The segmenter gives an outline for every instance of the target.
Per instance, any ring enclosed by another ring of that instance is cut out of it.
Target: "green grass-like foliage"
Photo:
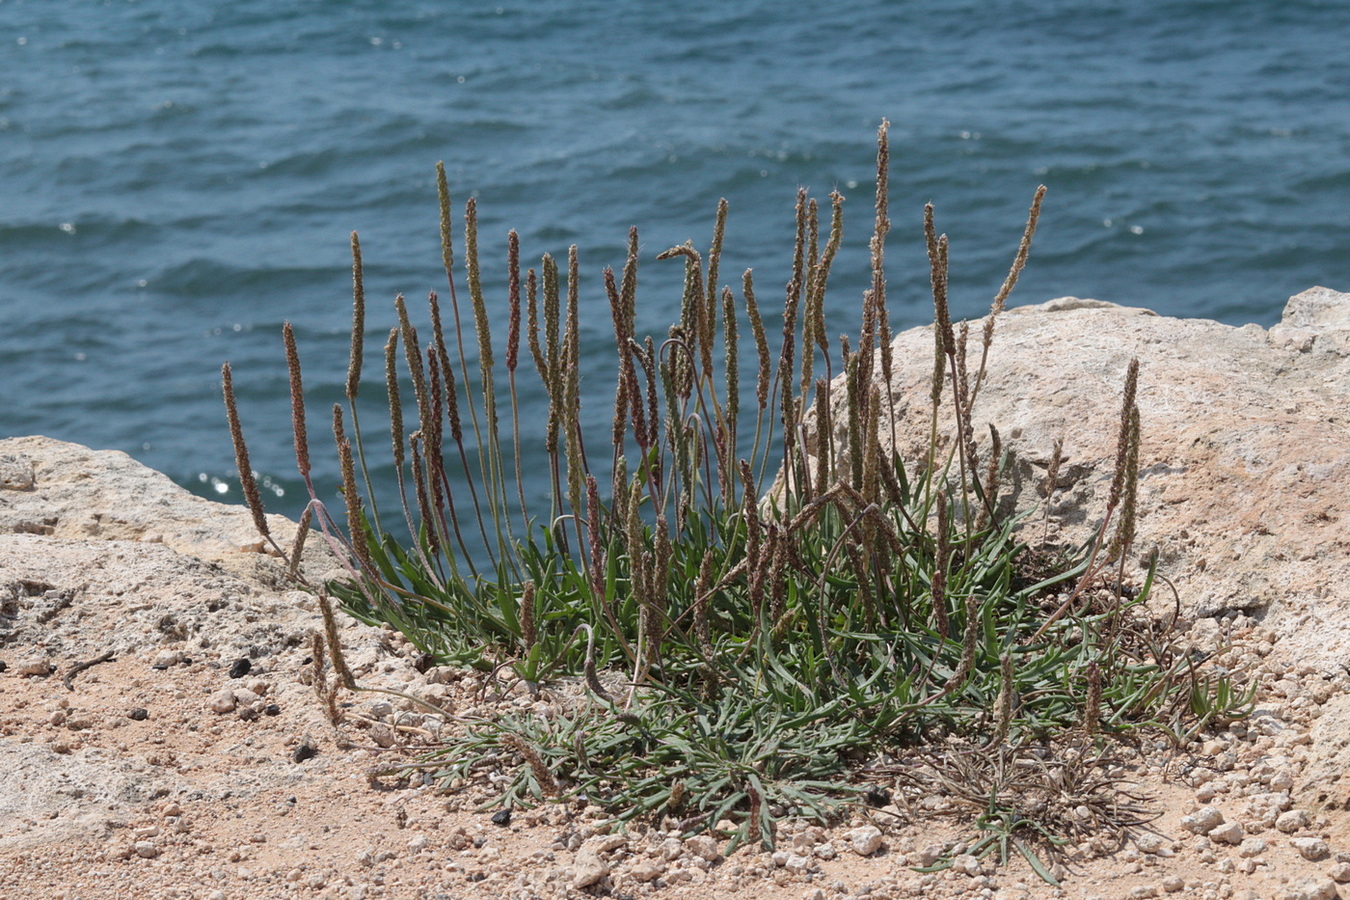
[[[548,719],[524,710],[478,722],[422,762],[442,778],[474,780],[493,770],[509,772],[500,800],[510,804],[583,795],[619,817],[670,816],[688,831],[733,821],[733,841],[772,842],[775,822],[788,814],[827,819],[860,791],[859,766],[892,750],[951,735],[995,749],[1064,735],[1110,736],[1153,724],[1183,735],[1199,709],[1210,719],[1237,711],[1236,699],[1210,711],[1216,693],[1143,610],[1154,575],[1135,593],[1119,589],[1133,532],[1139,431],[1132,364],[1118,422],[1120,451],[1107,508],[1094,541],[1048,565],[1022,541],[1037,530],[1000,514],[1000,479],[1008,461],[995,430],[978,440],[972,416],[997,318],[1027,256],[1044,189],[1038,191],[1017,257],[974,347],[947,312],[947,243],[925,216],[936,319],[929,450],[924,458],[904,460],[893,451],[891,337],[886,303],[887,135],[882,124],[869,287],[862,299],[862,331],[835,356],[825,333],[826,282],[842,237],[842,197],[833,193],[827,230],[814,199],[798,192],[796,240],[775,353],[747,270],[736,290],[721,284],[719,265],[728,206],[721,202],[707,252],[686,243],[656,257],[685,267],[681,318],[660,341],[634,333],[640,242],[630,231],[626,265],[600,279],[614,322],[617,383],[612,425],[602,433],[581,434],[579,308],[584,287],[574,246],[564,270],[549,256],[522,274],[517,235],[509,234],[504,375],[479,274],[475,204],[465,207],[462,274],[456,271],[450,198],[438,168],[449,313],[430,295],[430,339],[419,338],[401,296],[384,358],[398,496],[377,506],[364,474],[379,442],[363,441],[357,414],[365,314],[359,247],[353,235],[356,299],[347,407],[333,410],[347,516],[340,524],[311,490],[313,515],[350,568],[350,579],[327,587],[349,613],[367,622],[390,622],[433,661],[510,674],[533,690],[583,686]],[[522,425],[516,407],[523,343],[550,409],[542,434]],[[521,475],[521,448],[543,438],[552,490],[547,509],[530,510]],[[299,359],[288,326],[287,345],[300,473],[311,482]],[[226,366],[226,395],[246,492],[265,531],[235,409]],[[387,526],[398,519],[415,539],[399,541]],[[465,345],[463,321],[471,317],[476,340]],[[402,421],[409,392],[417,422]],[[742,384],[742,355],[757,363]]]

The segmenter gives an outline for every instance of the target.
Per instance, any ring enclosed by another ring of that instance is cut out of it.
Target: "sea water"
[[[661,334],[678,309],[681,265],[653,257],[687,238],[706,249],[718,198],[730,202],[722,280],[734,285],[753,266],[764,307],[779,303],[789,274],[795,191],[846,195],[845,243],[831,280],[830,331],[854,331],[867,271],[877,125],[891,121],[889,296],[894,327],[923,324],[931,314],[921,209],[930,200],[950,241],[955,314],[979,316],[1005,275],[1037,184],[1049,189],[1030,264],[1011,302],[1030,303],[1070,294],[1235,323],[1274,324],[1287,297],[1317,283],[1350,291],[1350,3],[1333,0],[968,0],[785,4],[760,0],[513,2],[178,0],[0,1],[0,436],[36,433],[127,452],[206,496],[239,500],[219,386],[221,362],[231,360],[253,457],[272,509],[296,515],[305,500],[294,473],[280,328],[289,319],[299,340],[322,492],[331,500],[334,466],[323,426],[346,378],[351,296],[349,232],[359,231],[365,255],[368,393],[379,395],[380,351],[400,291],[425,323],[425,292],[447,288],[440,262],[434,164],[444,161],[456,205],[476,197],[487,291],[502,340],[506,230],[518,229],[526,266],[580,247],[585,392],[592,422],[607,418],[613,354],[601,270],[623,265],[628,226],[641,230],[639,328]],[[545,405],[532,380],[522,391],[523,420],[537,427]],[[538,436],[526,437],[527,470],[538,471]],[[380,446],[378,401],[366,421]]]

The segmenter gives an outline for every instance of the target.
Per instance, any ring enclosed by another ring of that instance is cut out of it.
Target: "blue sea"
[[[680,262],[655,262],[656,253],[688,239],[707,248],[718,198],[730,202],[723,279],[752,266],[766,307],[789,277],[795,191],[846,195],[845,243],[831,280],[831,330],[854,331],[867,269],[877,125],[891,121],[890,305],[896,328],[926,323],[931,310],[921,223],[924,202],[935,203],[939,228],[951,235],[952,289],[957,315],[978,316],[1004,278],[1037,184],[1049,187],[1037,240],[1013,304],[1072,294],[1231,323],[1274,324],[1287,297],[1315,284],[1350,291],[1350,4],[1339,0],[969,0],[787,4],[764,1],[452,3],[423,0],[101,0],[0,0],[0,437],[35,433],[126,452],[203,495],[239,500],[219,386],[221,362],[231,361],[253,456],[272,509],[296,515],[304,502],[292,464],[281,325],[292,321],[300,344],[322,485],[334,477],[321,426],[345,379],[351,306],[349,232],[359,231],[366,260],[368,391],[378,395],[380,350],[400,291],[423,318],[426,291],[442,290],[434,164],[444,161],[456,202],[477,198],[487,292],[503,306],[506,230],[518,229],[526,265],[580,246],[587,402],[600,421],[612,396],[611,340],[601,270],[622,265],[628,226],[640,229],[639,326],[662,334],[679,301]],[[536,424],[545,411],[538,392],[525,391],[523,419]]]

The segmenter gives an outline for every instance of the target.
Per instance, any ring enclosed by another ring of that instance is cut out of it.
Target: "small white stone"
[[[715,862],[723,857],[721,851],[716,840],[707,835],[696,835],[684,841],[684,850],[708,862]]]
[[[1290,840],[1290,845],[1305,859],[1312,861],[1319,861],[1327,858],[1330,854],[1330,850],[1326,842],[1320,838],[1314,837],[1295,837]]]
[[[1191,815],[1184,817],[1181,821],[1181,827],[1188,831],[1200,835],[1206,835],[1210,832],[1224,823],[1224,816],[1218,808],[1211,806],[1203,806]]]
[[[1135,836],[1135,844],[1139,851],[1149,854],[1156,854],[1161,850],[1170,845],[1170,841],[1162,836],[1152,832],[1142,832]]]
[[[49,657],[43,656],[28,658],[17,663],[14,672],[17,676],[47,676],[52,670],[52,664]]]
[[[1212,841],[1234,845],[1242,843],[1244,833],[1243,828],[1238,822],[1227,822],[1213,829],[1207,835]]]
[[[678,859],[683,855],[684,849],[683,843],[677,838],[671,838],[664,840],[658,848],[660,857],[667,861],[673,861]]]
[[[223,714],[228,713],[234,710],[236,706],[235,693],[233,689],[226,688],[219,691],[210,698],[209,705],[210,709],[217,714]]]
[[[1287,834],[1293,834],[1307,827],[1309,823],[1309,819],[1307,813],[1299,809],[1293,809],[1282,813],[1276,818],[1275,825],[1276,829]]]
[[[1173,874],[1164,878],[1161,884],[1163,891],[1170,893],[1180,892],[1185,886],[1184,878],[1182,876]]]
[[[156,655],[151,667],[158,669],[167,669],[182,662],[185,657],[181,650],[163,650]]]
[[[1319,876],[1300,880],[1293,883],[1279,896],[1291,900],[1334,900],[1339,896],[1335,883],[1331,878],[1324,876]]]
[[[664,867],[658,863],[650,860],[644,860],[635,864],[629,871],[630,876],[639,882],[644,883],[651,882],[660,876],[664,872]]]
[[[882,842],[882,831],[875,826],[870,825],[858,827],[848,832],[847,837],[851,849],[860,856],[870,856],[880,849]]]
[[[577,852],[574,860],[572,886],[579,889],[593,885],[608,875],[610,870],[608,865],[592,850],[588,848],[582,848]]]
[[[1267,851],[1268,845],[1265,841],[1259,838],[1249,838],[1241,844],[1238,852],[1240,857],[1247,858],[1253,858],[1258,856]]]
[[[607,854],[624,847],[629,842],[623,834],[602,834],[591,837],[584,842],[583,846],[588,847],[599,854]]]
[[[978,876],[982,873],[982,868],[980,860],[976,857],[970,854],[960,854],[953,859],[952,866],[953,870],[973,877]]]
[[[133,848],[136,855],[148,859],[157,857],[160,852],[155,844],[151,841],[145,840],[134,842]]]

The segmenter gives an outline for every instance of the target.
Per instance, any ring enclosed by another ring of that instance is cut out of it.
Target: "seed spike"
[[[235,452],[241,487],[256,529],[263,538],[270,538],[270,531],[267,523],[263,504],[251,466],[239,418],[230,365],[227,361],[222,367],[222,385],[230,433]]]
[[[351,231],[352,268],[353,272],[353,319],[346,393],[348,400],[354,402],[357,396],[362,366],[364,332],[365,304],[361,250],[357,231]]]

